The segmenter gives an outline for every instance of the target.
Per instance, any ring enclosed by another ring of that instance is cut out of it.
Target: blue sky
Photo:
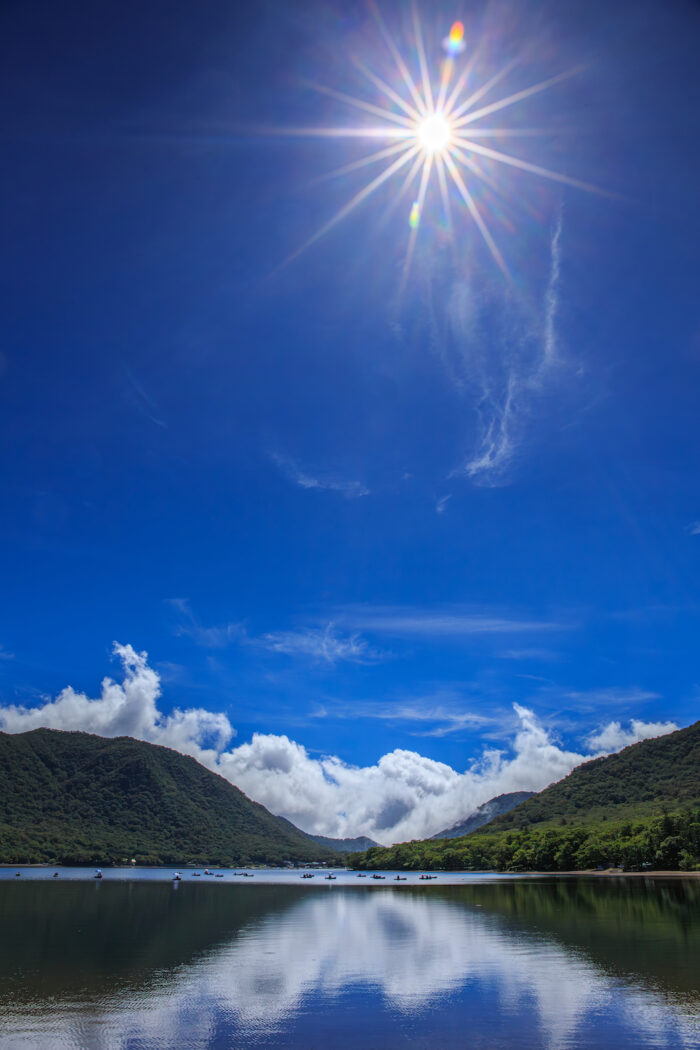
[[[396,751],[463,772],[488,749],[516,755],[521,705],[560,754],[590,754],[587,738],[608,726],[607,749],[626,741],[631,725],[688,724],[698,718],[700,499],[698,492],[700,329],[698,298],[697,8],[690,3],[434,5],[420,9],[430,67],[439,68],[442,39],[456,17],[466,24],[466,61],[481,42],[476,86],[517,58],[485,103],[578,66],[579,73],[498,113],[496,147],[606,191],[599,194],[476,158],[493,185],[465,176],[510,273],[504,276],[453,186],[451,237],[434,180],[422,210],[410,271],[404,274],[413,188],[400,198],[401,171],[305,250],[297,251],[383,168],[380,164],[320,179],[374,149],[358,139],[290,135],[290,129],[358,126],[374,117],[310,86],[312,82],[385,106],[357,63],[397,83],[396,71],[370,9],[360,4],[105,3],[7,3],[0,17],[3,330],[0,351],[2,617],[0,621],[0,702],[4,708],[42,708],[65,687],[97,698],[103,676],[123,678],[113,641],[148,652],[146,707],[159,692],[157,721],[179,708],[228,718],[236,747],[284,737],[314,763],[329,755],[365,772]],[[380,8],[390,34],[415,69],[409,4],[384,2]],[[241,786],[281,812],[285,778],[268,755],[255,769],[279,773],[279,797],[240,774]],[[343,800],[328,829],[379,828],[348,818]],[[61,726],[95,728],[79,706]]]

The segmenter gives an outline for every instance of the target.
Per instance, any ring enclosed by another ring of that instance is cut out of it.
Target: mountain
[[[249,863],[275,864],[285,861],[331,861],[334,855],[282,818],[275,817],[259,804],[251,801],[236,787],[190,758],[170,749],[124,737],[110,739],[79,732],[39,729],[16,735],[0,733],[0,863],[123,863],[135,858],[138,863],[243,865]]]
[[[577,767],[565,778],[535,795],[519,809],[496,819],[492,826],[494,830],[565,821],[570,825],[653,814],[672,806],[700,803],[700,721],[684,729],[634,744],[615,754],[588,761]]]
[[[633,869],[700,870],[700,721],[682,730],[635,744],[614,755],[593,759],[575,768],[569,775],[468,835],[460,838],[404,843],[386,849],[376,848],[352,857],[353,866],[371,868],[432,868],[458,870],[561,871],[614,867]]]
[[[315,835],[308,836],[318,844],[341,853],[348,853],[366,850],[380,845],[373,840],[365,836],[353,838],[338,839]]]
[[[496,817],[506,813],[533,796],[534,792],[522,791],[502,794],[491,799],[477,808],[469,817],[458,823],[431,836],[432,839],[448,839],[460,837],[469,834],[488,823]],[[359,848],[365,849],[369,847],[364,846]]]

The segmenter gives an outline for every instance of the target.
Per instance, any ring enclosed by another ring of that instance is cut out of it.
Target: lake
[[[348,1050],[534,1048],[700,1047],[700,879],[510,877],[453,874],[422,884],[413,873],[406,883],[344,875],[336,880],[301,880],[298,872],[256,872],[253,879],[226,872],[221,880],[186,872],[176,884],[164,870],[106,870],[100,882],[83,869],[64,870],[52,880],[53,869],[0,870],[0,1049],[164,1050],[168,1048],[344,1048]]]

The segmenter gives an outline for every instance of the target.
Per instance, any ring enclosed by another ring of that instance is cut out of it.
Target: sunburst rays
[[[358,61],[354,64],[377,93],[373,99],[353,95],[315,82],[308,86],[372,120],[368,125],[278,129],[280,134],[291,135],[372,140],[381,147],[321,177],[325,180],[367,168],[370,179],[286,260],[290,261],[321,238],[395,176],[401,179],[397,199],[414,189],[402,282],[404,286],[410,269],[431,182],[436,181],[446,230],[453,236],[455,229],[453,204],[463,205],[497,266],[506,277],[509,269],[489,223],[487,209],[480,198],[482,184],[493,188],[495,170],[500,167],[523,172],[582,190],[604,192],[590,184],[484,143],[491,138],[499,146],[503,138],[541,135],[542,128],[489,126],[484,121],[574,76],[581,68],[570,69],[489,101],[494,90],[519,62],[515,58],[479,83],[476,71],[482,46],[462,41],[463,26],[456,22],[444,44],[447,54],[437,62],[430,62],[416,3],[412,8],[413,54],[404,55],[391,34],[374,0],[369,3],[394,70],[385,76]],[[386,165],[376,174],[371,170],[384,161]]]

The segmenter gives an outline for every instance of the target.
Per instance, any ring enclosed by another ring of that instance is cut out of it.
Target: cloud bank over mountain
[[[158,706],[162,688],[158,673],[149,666],[147,654],[115,642],[114,653],[122,662],[123,680],[103,679],[99,696],[93,699],[66,686],[56,698],[34,707],[11,705],[0,707],[0,729],[13,734],[41,727],[89,732],[110,737],[128,735],[189,754],[277,814],[283,815],[307,832],[335,837],[366,835],[383,843],[426,837],[464,817],[493,796],[517,790],[539,790],[560,779],[586,759],[677,728],[674,722],[646,723],[635,719],[628,730],[613,720],[587,739],[585,752],[568,751],[555,742],[530,709],[514,704],[519,723],[509,753],[488,746],[479,759],[463,772],[409,750],[397,749],[382,756],[376,764],[362,767],[346,764],[338,756],[312,757],[304,746],[284,735],[255,733],[250,742],[230,747],[236,732],[226,714],[201,708],[177,709],[166,715]]]

